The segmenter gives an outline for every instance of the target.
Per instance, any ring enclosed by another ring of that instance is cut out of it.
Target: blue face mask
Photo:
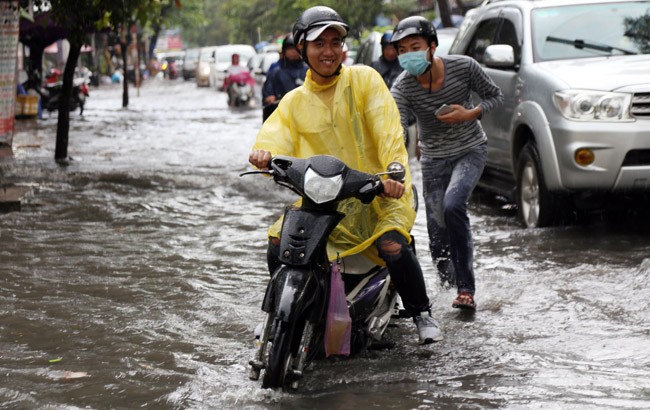
[[[402,54],[398,57],[400,66],[406,71],[410,74],[414,76],[418,76],[424,72],[430,64],[426,57],[427,50],[421,51],[410,52]]]

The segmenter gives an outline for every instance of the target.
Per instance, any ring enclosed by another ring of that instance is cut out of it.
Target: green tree
[[[67,153],[69,128],[70,104],[72,92],[74,73],[81,50],[82,45],[87,42],[87,34],[95,28],[98,21],[102,20],[101,8],[97,7],[99,0],[94,0],[90,7],[85,0],[35,0],[34,4],[39,12],[51,12],[53,19],[59,27],[66,28],[67,32],[66,37],[70,44],[70,48],[63,74],[63,81],[58,114],[55,153],[55,161],[67,161]]]
[[[137,38],[131,39],[131,28],[138,24],[145,26],[149,24],[155,27],[157,33],[167,12],[176,4],[180,7],[180,2],[172,3],[171,0],[166,2],[153,0],[124,0],[118,1],[102,0],[108,4],[104,10],[104,20],[98,25],[111,27],[120,40],[121,55],[123,60],[122,66],[126,69],[127,65],[127,55],[129,44],[133,41],[137,42]],[[129,88],[125,70],[125,79],[123,82],[123,91],[122,106],[127,108],[129,101]]]
[[[88,34],[100,30],[111,28],[128,27],[136,21],[142,24],[146,24],[162,17],[160,9],[173,3],[180,6],[180,0],[123,0],[119,1],[111,0],[34,0],[34,6],[38,13],[49,12],[58,26],[66,30],[66,39],[71,43],[63,74],[63,81],[58,113],[55,153],[55,161],[65,163],[68,159],[68,147],[70,112],[70,102],[72,93],[74,74],[83,45],[88,42]],[[128,104],[128,90],[124,101]]]
[[[278,0],[271,2],[267,0],[204,0],[199,6],[202,10],[203,19],[200,25],[191,25],[181,24],[184,39],[200,46],[242,42],[251,44],[270,39],[291,31],[297,17],[307,8],[318,5],[323,5],[331,7],[338,11],[351,27],[350,35],[359,38],[363,30],[374,26],[375,18],[384,11],[384,6],[381,1],[373,0]]]

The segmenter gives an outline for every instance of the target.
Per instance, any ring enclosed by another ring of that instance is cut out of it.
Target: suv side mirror
[[[487,47],[485,50],[483,57],[483,61],[486,66],[493,68],[514,68],[515,63],[513,46],[502,44],[495,44]]]

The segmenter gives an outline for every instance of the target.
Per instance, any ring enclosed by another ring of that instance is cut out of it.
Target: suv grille
[[[650,117],[650,93],[638,93],[633,95],[632,101],[632,105],[631,114],[637,117]]]

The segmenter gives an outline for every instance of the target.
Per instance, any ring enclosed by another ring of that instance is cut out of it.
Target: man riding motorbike
[[[240,58],[239,54],[235,53],[231,56],[231,64],[227,69],[223,84],[221,89],[225,90],[228,96],[228,106],[236,105],[238,98],[247,101],[252,99],[254,91],[255,81],[247,68],[240,65]],[[248,84],[248,87],[243,87],[240,89],[235,90],[235,86],[239,83]],[[242,90],[248,93],[246,96],[240,96],[236,94]]]
[[[342,66],[344,40],[348,32],[348,26],[337,12],[328,7],[317,6],[308,9],[299,17],[293,28],[293,36],[304,60],[309,67],[304,85],[292,90],[282,98],[277,108],[263,124],[249,158],[250,163],[261,169],[267,169],[271,156],[282,155],[304,158],[321,154],[335,156],[352,168],[373,174],[385,171],[390,163],[395,162],[408,165],[408,157],[403,140],[403,133],[396,105],[381,76],[372,68],[363,66]],[[362,253],[375,263],[387,266],[406,311],[413,317],[418,330],[420,345],[442,340],[442,333],[437,322],[430,316],[430,305],[421,268],[412,247],[410,232],[415,219],[410,171],[408,167],[404,183],[389,179],[384,180],[384,195],[365,205],[354,199],[342,201],[337,209],[346,215],[329,237],[328,254],[329,259]],[[269,230],[268,264],[270,272],[274,272],[279,263],[279,240],[282,220],[278,220]]]

